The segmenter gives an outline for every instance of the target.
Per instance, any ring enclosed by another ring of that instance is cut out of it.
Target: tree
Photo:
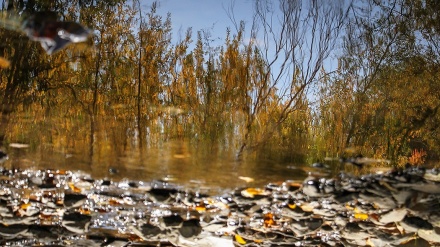
[[[256,12],[248,45],[250,47],[257,47],[259,55],[264,61],[262,73],[255,81],[254,85],[247,93],[251,102],[247,116],[242,144],[237,155],[241,156],[246,148],[254,148],[266,142],[291,114],[300,108],[309,88],[319,79],[319,73],[330,53],[333,49],[344,26],[349,5],[344,5],[344,1],[328,2],[315,0],[308,3],[301,1],[288,1],[282,0],[272,5],[270,1],[256,1]],[[266,126],[258,138],[252,139],[250,133],[256,128],[258,115],[265,111],[271,117],[265,122],[259,124]],[[282,106],[280,110],[273,111],[274,107],[266,110],[265,106],[275,101]],[[274,8],[279,8],[280,16],[274,15]],[[277,97],[272,97],[276,92]]]
[[[338,133],[321,125],[326,132],[336,134],[335,138],[344,142],[338,141],[339,149],[355,146],[361,147],[362,151],[368,155],[386,157],[396,162],[400,161],[405,162],[404,157],[410,154],[416,142],[422,143],[424,149],[429,148],[427,142],[431,144],[438,142],[433,135],[438,126],[432,124],[438,117],[437,111],[439,104],[438,87],[435,82],[438,75],[438,54],[436,50],[436,33],[432,20],[437,16],[431,12],[431,2],[414,2],[394,0],[380,2],[374,1],[364,1],[350,7],[350,16],[339,62],[338,70],[330,80],[329,86],[321,96],[321,116],[324,122],[330,122],[340,127]],[[341,106],[349,106],[347,110],[341,111]],[[337,122],[332,121],[333,116],[338,118]],[[325,146],[331,146],[329,141]]]

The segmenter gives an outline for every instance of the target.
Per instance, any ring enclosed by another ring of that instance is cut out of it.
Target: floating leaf
[[[245,181],[247,183],[254,182],[254,179],[250,177],[241,176],[237,177],[241,180]]]
[[[29,146],[29,144],[19,143],[10,143],[9,145],[10,147],[19,149],[28,148]]]

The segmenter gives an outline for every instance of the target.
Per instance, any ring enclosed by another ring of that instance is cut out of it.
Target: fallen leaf
[[[362,220],[367,220],[369,216],[367,215],[369,214],[361,213],[355,213],[354,216],[354,218]]]
[[[264,220],[264,226],[267,227],[271,227],[272,225],[276,225],[276,222],[275,222],[273,214],[269,212],[270,213],[266,213],[263,218]]]
[[[418,236],[427,241],[430,242],[440,243],[440,235],[435,232],[437,231],[433,230],[426,230],[422,229],[417,231]]]
[[[401,209],[396,209],[392,210],[389,212],[384,214],[379,218],[379,222],[386,224],[394,222],[399,222],[403,220],[407,213],[407,209],[403,208]]]
[[[249,198],[255,198],[255,196],[268,196],[270,193],[267,191],[263,189],[257,188],[248,188],[246,189],[241,191],[241,195],[244,197]]]
[[[241,236],[236,234],[234,237],[235,237],[235,239],[238,243],[243,245],[247,243],[246,242]]]
[[[309,203],[304,203],[299,207],[305,212],[312,212],[314,208],[313,205],[312,205]]]

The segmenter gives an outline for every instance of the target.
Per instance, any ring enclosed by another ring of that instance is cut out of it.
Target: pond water
[[[99,22],[85,23],[59,21],[56,12],[39,12],[29,16],[18,16],[9,12],[1,20],[5,28],[0,35],[8,38],[7,43],[24,46],[1,55],[7,63],[0,72],[0,86],[2,90],[0,110],[0,148],[9,153],[9,160],[3,164],[6,168],[81,170],[96,178],[127,179],[148,181],[162,179],[189,187],[232,188],[243,186],[263,186],[268,183],[289,180],[304,180],[310,170],[305,158],[309,145],[306,140],[307,121],[295,121],[295,117],[304,119],[300,110],[285,128],[286,136],[280,136],[279,125],[271,123],[272,113],[278,112],[278,106],[273,106],[273,110],[267,109],[273,97],[263,84],[254,88],[232,84],[216,72],[217,78],[210,78],[209,71],[200,74],[197,67],[196,73],[182,61],[202,59],[197,57],[189,59],[191,51],[184,60],[178,53],[174,59],[166,58],[167,52],[156,56],[149,53],[155,41],[143,31],[127,38],[127,52],[119,42],[125,38],[118,35],[121,31]],[[168,35],[158,35],[169,28],[158,18],[153,30],[159,40]],[[266,102],[259,106],[248,97],[258,91],[264,94]],[[258,147],[258,154],[253,150],[237,159],[237,151],[253,145]],[[104,5],[100,13],[111,21],[115,10]],[[172,47],[168,40],[157,41],[157,47]],[[63,51],[69,43],[85,42],[83,49],[74,45]],[[137,30],[127,21],[123,30]],[[180,61],[173,65],[164,65],[168,60]],[[112,31],[115,40],[104,38]],[[228,75],[236,69],[224,67]],[[260,146],[282,146],[269,148],[267,152]],[[148,40],[148,47],[144,48],[143,40]],[[187,80],[187,73],[196,76]],[[270,141],[278,133],[278,140]],[[29,59],[32,53],[36,59]],[[185,78],[181,82],[177,77]],[[247,83],[254,83],[250,78]],[[126,15],[122,12],[120,18]],[[55,25],[57,32],[53,33]]]
[[[276,161],[269,159],[243,158],[239,160],[235,157],[235,150],[225,151],[205,143],[198,143],[193,140],[175,139],[157,141],[154,137],[141,147],[136,138],[129,138],[122,133],[118,133],[119,126],[115,125],[103,120],[97,126],[92,138],[89,130],[86,126],[90,123],[85,120],[71,119],[64,126],[59,126],[60,118],[47,118],[43,121],[36,121],[33,117],[29,118],[22,117],[9,123],[9,141],[4,149],[10,158],[2,165],[6,168],[80,170],[89,174],[95,179],[108,178],[117,181],[126,178],[133,180],[149,181],[162,179],[188,187],[208,187],[212,190],[249,186],[261,187],[271,182],[279,182],[287,180],[303,180],[312,169],[309,164],[296,164]],[[155,143],[151,144],[154,138]]]

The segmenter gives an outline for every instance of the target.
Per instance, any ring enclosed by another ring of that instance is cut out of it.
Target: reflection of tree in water
[[[135,149],[141,152],[158,147],[173,140],[190,140],[190,145],[209,151],[214,155],[264,160],[276,160],[288,163],[305,163],[308,155],[338,157],[341,150],[352,144],[362,146],[362,153],[368,157],[375,155],[384,159],[387,152],[394,156],[403,155],[409,140],[415,136],[432,139],[420,142],[434,145],[437,137],[433,135],[422,135],[424,129],[436,129],[435,119],[438,107],[435,94],[430,94],[421,89],[423,85],[437,86],[426,81],[435,81],[436,76],[422,71],[416,58],[403,67],[405,74],[377,64],[377,72],[384,68],[396,74],[400,84],[405,84],[405,78],[411,78],[410,88],[422,90],[419,94],[404,96],[399,90],[390,90],[393,81],[377,73],[361,81],[373,86],[355,93],[361,87],[350,84],[355,82],[348,68],[334,79],[323,70],[323,62],[332,50],[341,29],[349,19],[345,19],[344,4],[318,5],[319,1],[304,5],[281,0],[281,25],[286,25],[285,33],[277,33],[267,25],[271,7],[270,1],[258,1],[255,21],[266,26],[261,30],[265,40],[274,39],[279,41],[275,57],[270,57],[270,43],[257,43],[253,27],[248,38],[244,23],[235,23],[235,32],[230,29],[225,32],[224,46],[212,47],[209,30],[194,33],[189,29],[178,42],[172,43],[171,16],[159,16],[156,12],[157,4],[152,4],[141,12],[142,2],[116,1],[80,1],[58,2],[42,1],[13,1],[13,13],[20,13],[18,19],[51,10],[64,23],[80,23],[94,31],[87,44],[76,44],[51,55],[46,54],[39,43],[14,30],[0,28],[0,36],[6,45],[0,44],[0,56],[10,61],[9,67],[0,71],[0,94],[2,119],[0,129],[2,142],[17,142],[30,143],[35,150],[43,144],[66,153],[77,149],[92,163],[105,157]],[[317,81],[322,86],[320,107],[312,107],[307,95]],[[406,97],[413,103],[420,102],[420,95],[428,95],[429,102],[413,107],[399,107],[386,103],[388,99],[395,99],[397,105]],[[356,43],[348,44],[342,49],[356,49]],[[277,66],[283,68],[278,76],[273,74]],[[347,51],[347,57],[364,54]],[[423,67],[435,72],[435,65]],[[399,121],[389,118],[397,113]],[[306,15],[308,22],[298,22]],[[41,33],[32,37],[40,41]],[[386,109],[394,109],[391,115]],[[390,130],[384,135],[384,128]]]
[[[31,2],[26,5],[21,1],[17,3],[18,7],[14,8],[13,1],[9,1],[6,8],[1,14],[0,24],[2,35],[7,41],[3,43],[8,45],[3,48],[2,56],[9,57],[13,61],[10,61],[2,57],[2,69],[9,68],[12,63],[11,69],[5,71],[2,77],[3,92],[0,113],[1,113],[0,132],[0,146],[4,145],[5,139],[12,114],[20,104],[27,106],[32,104],[36,93],[38,94],[48,89],[48,78],[44,78],[39,75],[54,69],[53,64],[47,62],[43,62],[42,56],[35,52],[33,48],[20,34],[25,33],[31,39],[40,42],[42,46],[49,55],[65,47],[67,44],[86,41],[89,35],[89,31],[78,24],[74,22],[67,22],[57,21],[57,13],[48,11],[38,12],[39,7],[33,6],[34,2]],[[22,12],[22,16],[17,15]]]

